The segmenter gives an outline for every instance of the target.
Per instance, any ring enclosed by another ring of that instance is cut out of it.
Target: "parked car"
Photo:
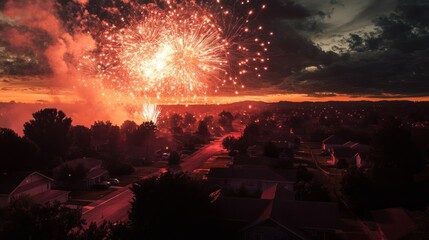
[[[120,182],[119,179],[115,178],[108,178],[104,180],[110,182],[111,185],[116,186],[114,185],[119,185]]]
[[[98,189],[109,189],[111,185],[112,184],[108,181],[103,181],[101,182],[95,183],[93,186],[93,188]]]
[[[193,170],[194,173],[198,173],[207,174],[210,172],[210,169],[204,168],[199,168],[201,169],[197,169]]]

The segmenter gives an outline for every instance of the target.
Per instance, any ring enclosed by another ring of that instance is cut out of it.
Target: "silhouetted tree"
[[[135,169],[131,164],[119,161],[111,161],[107,166],[107,170],[110,172],[108,173],[115,176],[122,175],[129,175],[136,171],[135,170]]]
[[[342,159],[339,159],[336,165],[337,168],[340,169],[344,169],[348,168],[348,163],[345,159],[341,158]]]
[[[145,157],[146,159],[150,159],[153,150],[156,137],[157,130],[157,126],[152,122],[144,122],[135,130],[127,134],[127,140],[128,144],[135,146],[141,146],[144,148],[145,152]]]
[[[236,145],[237,139],[233,136],[229,136],[225,138],[224,138],[222,142],[222,146],[226,149],[230,151],[233,150],[235,143]]]
[[[48,204],[44,205],[34,205],[27,199],[22,197],[12,202],[11,205],[0,212],[0,239],[53,239],[57,240],[64,239],[74,239],[85,223],[82,217],[81,209],[72,209],[64,206],[59,203]]]
[[[33,114],[33,119],[24,124],[24,135],[35,142],[40,148],[42,157],[44,161],[42,166],[46,168],[51,168],[57,165],[68,149],[71,143],[70,131],[72,120],[71,118],[67,118],[63,111],[57,111],[57,109],[51,109],[47,108],[34,113]]]
[[[187,112],[185,115],[183,122],[184,126],[187,127],[192,126],[196,123],[196,119],[195,118],[193,115],[193,114]]]
[[[203,119],[203,121],[205,121],[208,125],[209,126],[213,126],[214,118],[212,115],[207,115],[209,116],[205,116]]]
[[[125,120],[127,121],[124,121],[120,128],[121,137],[127,141],[128,141],[128,135],[137,130],[138,126],[135,122],[130,120]]]
[[[159,177],[155,177],[138,182],[131,188],[134,195],[129,216],[132,225],[138,232],[139,237],[145,239],[205,239],[226,239],[221,222],[216,215],[216,211],[211,202],[212,200],[208,192],[200,181],[192,179],[191,177],[183,173],[176,174],[168,172]]]
[[[182,124],[183,126],[183,117],[180,115],[176,113],[170,117],[170,127],[172,132],[174,133],[183,133]],[[179,132],[178,128],[180,128],[182,131],[180,132]]]
[[[353,167],[347,173],[341,180],[341,192],[345,197],[351,209],[358,214],[368,214],[369,210],[373,209],[373,203],[371,203],[375,197],[373,194],[373,185],[370,180],[365,174],[362,169],[360,169]]]
[[[296,116],[293,116],[289,118],[285,121],[285,125],[289,127],[290,128],[296,129],[301,127],[303,122],[303,119],[300,118]]]
[[[264,146],[264,155],[267,157],[274,158],[278,158],[279,156],[279,150],[275,144],[273,142],[269,141]]]
[[[229,112],[223,111],[220,114],[219,112],[219,117],[220,117],[218,121],[221,126],[223,127],[226,132],[229,132],[233,130],[232,123],[233,119],[233,115]]]
[[[247,139],[250,143],[254,143],[259,136],[260,134],[260,129],[259,124],[255,123],[250,123],[252,124],[247,125],[245,129],[244,130],[243,137]]]
[[[198,127],[196,134],[200,136],[205,137],[210,136],[210,133],[206,122],[202,121],[200,121]]]
[[[90,169],[87,169],[83,163],[81,163],[75,167],[72,167],[67,164],[65,164],[59,168],[58,179],[56,179],[63,183],[65,188],[71,189],[78,188],[79,186],[86,177],[89,170]]]
[[[169,156],[168,159],[168,164],[171,165],[176,165],[180,163],[180,156],[177,151],[172,151]]]
[[[15,171],[34,170],[38,168],[36,160],[38,156],[39,149],[35,143],[28,139],[19,137],[13,130],[6,128],[0,128],[0,168],[3,171]]]
[[[373,164],[372,178],[379,184],[388,185],[395,185],[395,188],[401,186],[406,188],[413,180],[414,174],[421,170],[425,163],[422,153],[413,142],[410,129],[404,127],[400,121],[392,117],[392,118],[386,120],[381,129],[376,134],[372,145],[370,157]]]
[[[297,200],[310,201],[330,201],[331,199],[329,192],[326,186],[318,180],[317,180],[313,178],[313,179],[307,182],[306,181],[302,181],[295,183],[294,187],[295,195]]]
[[[75,240],[136,240],[141,239],[136,233],[135,231],[129,223],[130,222],[117,222],[113,223],[105,221],[104,220],[101,224],[97,224],[94,222],[91,223],[85,228],[76,235]]]
[[[310,172],[309,172],[307,168],[301,165],[299,165],[297,169],[297,182],[298,182],[302,181],[307,182],[311,181],[313,178],[313,174]]]
[[[120,140],[120,129],[118,126],[114,125],[109,121],[103,122],[105,121],[97,121],[91,126],[91,130],[93,138],[97,141],[103,144],[108,146],[108,148],[112,151],[116,150]]]
[[[88,239],[95,240],[102,240],[111,239],[110,232],[110,228],[113,228],[112,224],[105,221],[101,222],[103,223],[97,225],[95,222],[90,223],[87,228],[83,230],[81,234],[77,235],[75,240],[90,240]]]
[[[88,128],[84,126],[78,125],[79,126],[75,126],[71,127],[70,131],[72,142],[70,149],[70,155],[74,158],[87,156],[91,155],[91,130]]]
[[[135,130],[130,132],[127,136],[127,141],[133,145],[136,146],[142,146],[146,144],[148,142],[153,142],[156,136],[156,133],[157,129],[156,125],[151,122],[145,122],[140,125]]]
[[[250,145],[250,143],[248,139],[242,136],[243,137],[238,138],[234,145],[233,144],[233,149],[238,151],[240,155],[247,155],[247,151]]]

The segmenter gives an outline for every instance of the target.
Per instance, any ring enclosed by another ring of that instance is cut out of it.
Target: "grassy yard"
[[[154,162],[149,166],[146,167],[160,168],[164,168],[168,167],[168,165],[167,161],[157,161],[155,162]]]
[[[89,200],[89,201],[93,200],[97,200],[117,190],[113,188],[108,188],[110,189],[96,190],[92,190],[72,191],[71,193],[71,197],[72,199],[83,200]],[[80,201],[78,202],[83,202],[81,201]]]
[[[204,164],[201,168],[205,169],[214,168],[227,168],[229,163],[231,163],[231,161],[230,157],[228,157],[221,155],[223,156],[215,156],[204,163]]]
[[[152,166],[148,167],[138,167],[134,170],[136,171],[130,175],[126,175],[114,176],[119,179],[120,183],[119,185],[122,186],[126,186],[126,185],[134,183],[140,180],[142,178],[141,177],[149,175],[156,172],[160,170],[161,167],[155,167]],[[160,164],[157,165],[161,166]]]
[[[313,160],[309,149],[301,149],[301,150],[296,152],[295,155],[296,158],[299,159],[300,159],[312,162]]]
[[[91,203],[93,201],[78,200],[74,200],[72,199],[68,201],[67,204],[81,206],[85,206]]]

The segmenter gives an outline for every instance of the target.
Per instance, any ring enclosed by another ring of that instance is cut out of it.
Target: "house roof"
[[[339,227],[339,211],[337,203],[329,202],[296,201],[276,199],[273,203],[273,207],[271,213],[265,216],[273,219],[285,226],[291,225],[298,228],[334,230]]]
[[[339,226],[339,211],[337,203],[327,202],[298,201],[279,198],[269,199],[237,198],[228,197],[222,197],[216,202],[223,216],[230,221],[239,221],[248,223],[246,229],[269,221],[273,221],[288,230],[295,229],[321,229],[331,231],[335,231]]]
[[[416,225],[405,210],[401,208],[388,208],[390,209],[385,209],[373,211],[371,213],[380,229],[383,233],[387,240],[394,240],[399,239],[404,237],[414,230],[416,229]]]
[[[355,144],[351,146],[351,148],[357,151],[357,152],[365,154],[369,153],[370,149],[370,146],[365,144],[357,143],[355,143]]]
[[[0,174],[0,194],[6,194],[8,195],[12,193],[24,180],[26,178],[31,175],[36,174],[41,176],[47,179],[48,180],[52,181],[54,180],[40,173],[36,172],[4,172]]]
[[[346,147],[351,147],[356,144],[357,144],[357,143],[350,141],[347,142],[342,145]]]
[[[274,185],[266,189],[261,195],[261,199],[274,199],[276,198],[289,200],[293,200],[295,199],[295,195],[294,192],[291,191],[286,188],[285,187],[284,185],[280,184],[274,184]]]
[[[108,171],[102,168],[98,168],[88,172],[86,178],[87,179],[92,179],[97,178],[101,176],[105,175],[109,172]]]
[[[267,199],[243,198],[229,197],[220,197],[216,203],[219,209],[221,214],[223,215],[226,220],[233,221],[249,222],[253,221],[259,217],[261,213],[267,208],[271,201]]]
[[[336,135],[332,135],[328,137],[321,142],[324,144],[336,144],[341,145],[347,142],[348,141],[344,141],[344,139]]]
[[[235,167],[231,168],[211,168],[211,169],[208,175],[208,179],[212,178],[233,179],[252,179],[256,180],[279,181],[287,181],[287,179],[268,168],[262,167]]]
[[[332,151],[335,157],[338,158],[354,158],[357,152],[355,149],[348,147],[342,146],[340,147],[336,147],[332,148]]]
[[[277,219],[271,217],[271,213],[273,212],[274,204],[275,201],[271,201],[269,205],[267,207],[258,218],[258,219],[251,224],[247,226],[242,230],[245,230],[254,227],[258,225],[262,225],[266,223],[273,223],[279,226],[287,231],[292,233],[296,236],[303,240],[311,239],[311,238],[307,236],[300,230],[286,222],[281,222],[277,221]]]

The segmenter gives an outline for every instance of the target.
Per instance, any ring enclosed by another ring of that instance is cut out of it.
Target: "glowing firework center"
[[[218,88],[229,83],[235,88],[244,88],[238,81],[237,75],[242,75],[255,71],[268,70],[262,65],[269,59],[262,57],[261,52],[267,51],[268,42],[264,42],[254,36],[248,25],[252,10],[244,17],[233,17],[228,10],[221,5],[220,1],[210,4],[191,1],[161,1],[143,5],[133,5],[139,17],[129,16],[130,19],[121,18],[122,22],[118,28],[115,24],[103,23],[106,30],[102,32],[99,48],[95,57],[89,58],[97,67],[97,75],[102,84],[102,88],[138,97],[161,99],[165,97],[175,99],[179,102],[188,101],[205,95],[209,92],[217,92]],[[258,72],[255,76],[262,76]],[[259,27],[255,31],[263,29]]]

